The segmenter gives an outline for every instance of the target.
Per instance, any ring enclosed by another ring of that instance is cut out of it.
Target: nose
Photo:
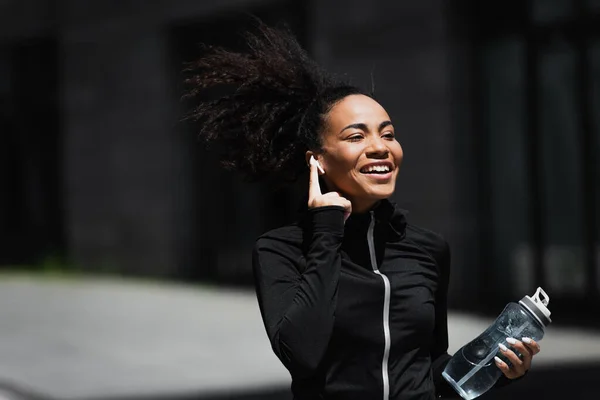
[[[378,136],[372,137],[367,148],[366,154],[368,158],[372,158],[383,159],[387,158],[389,154],[389,149],[384,139]]]

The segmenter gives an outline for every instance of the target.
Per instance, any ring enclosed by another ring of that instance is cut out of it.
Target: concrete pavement
[[[263,327],[254,293],[249,291],[171,284],[149,283],[87,278],[62,279],[0,275],[0,386],[6,393],[0,395],[1,400],[18,390],[23,398],[86,399],[125,398],[192,398],[258,392],[270,388],[288,388],[290,381],[289,375],[272,353]],[[560,365],[576,365],[584,361],[600,361],[600,332],[561,328],[558,323],[550,327],[541,345],[543,350],[535,359],[536,368]],[[451,353],[485,329],[492,320],[458,313],[449,313],[450,349]]]

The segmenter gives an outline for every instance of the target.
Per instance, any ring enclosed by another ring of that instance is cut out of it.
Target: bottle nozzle
[[[550,317],[551,313],[547,306],[549,305],[550,299],[547,293],[540,287],[538,287],[535,293],[531,296],[526,296],[521,299],[519,303],[524,306],[533,313],[544,326],[547,326],[551,321]]]
[[[546,292],[540,287],[538,287],[535,293],[532,298],[536,303],[540,303],[547,307],[549,303],[550,299]]]

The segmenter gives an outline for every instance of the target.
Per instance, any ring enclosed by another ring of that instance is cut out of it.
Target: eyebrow
[[[367,125],[363,123],[354,123],[356,124],[351,124],[342,129],[340,132],[341,133],[346,130],[351,128],[358,129],[365,131],[368,131]],[[386,121],[381,122],[378,129],[380,131],[384,128],[393,124],[391,122],[390,120],[386,120]]]

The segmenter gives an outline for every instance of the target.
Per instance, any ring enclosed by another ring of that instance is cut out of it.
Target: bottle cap
[[[544,327],[552,323],[550,318],[551,312],[547,307],[550,301],[549,297],[544,290],[540,287],[538,287],[534,295],[530,297],[531,296],[526,296],[521,299],[519,303],[530,311]]]

